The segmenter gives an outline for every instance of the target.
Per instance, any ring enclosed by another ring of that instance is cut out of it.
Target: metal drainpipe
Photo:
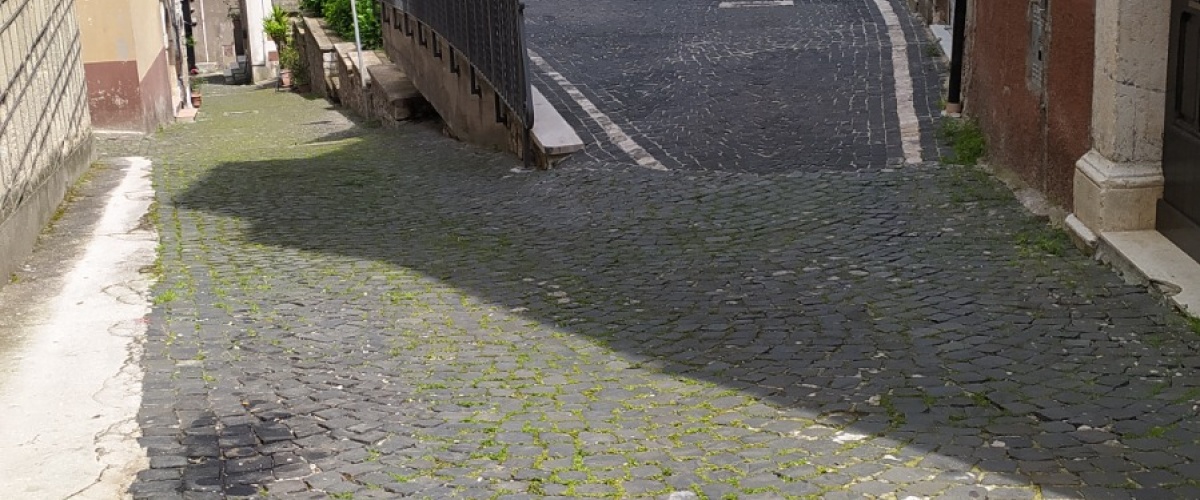
[[[968,0],[955,0],[952,24],[952,43],[947,103],[946,108],[946,113],[957,114],[962,113],[962,103],[961,92],[963,72],[964,45]]]

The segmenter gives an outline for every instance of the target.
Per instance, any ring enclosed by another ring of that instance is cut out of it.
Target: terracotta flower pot
[[[283,88],[291,88],[292,84],[292,77],[291,70],[287,69],[280,70],[280,83]]]
[[[202,95],[194,91],[191,95],[191,103],[194,108],[199,108],[202,103]]]

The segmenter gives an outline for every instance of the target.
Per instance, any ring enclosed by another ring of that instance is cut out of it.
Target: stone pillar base
[[[1077,162],[1074,180],[1074,214],[1088,229],[1097,234],[1106,232],[1150,230],[1155,229],[1156,203],[1162,197],[1164,180],[1160,163],[1115,163],[1095,150],[1091,150]]]

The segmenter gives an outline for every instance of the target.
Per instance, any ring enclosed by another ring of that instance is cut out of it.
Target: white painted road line
[[[720,2],[719,7],[724,9],[735,8],[771,7],[784,6],[794,6],[793,0],[741,0],[737,1],[726,1]]]
[[[631,157],[635,162],[644,167],[656,170],[664,171],[669,170],[650,154],[625,132],[593,103],[573,84],[551,66],[534,51],[528,50],[529,56],[532,63],[564,89],[567,93],[604,131],[610,141]]]
[[[922,162],[921,133],[913,99],[913,81],[911,75],[907,50],[908,43],[901,26],[899,18],[888,0],[874,0],[887,25],[892,48],[892,62],[897,108],[896,112],[899,122],[904,155],[906,164],[916,164]]]

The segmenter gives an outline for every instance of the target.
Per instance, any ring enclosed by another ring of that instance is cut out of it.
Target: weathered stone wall
[[[384,128],[394,128],[404,121],[417,117],[431,115],[433,112],[429,104],[420,94],[407,76],[395,66],[389,63],[366,67],[369,75],[366,97],[369,101],[369,108]]]
[[[30,252],[40,231],[50,219],[69,186],[92,160],[91,127],[74,1],[33,0],[29,2],[7,2],[0,10],[0,279],[6,279]]]
[[[300,22],[294,23],[294,34],[293,39],[301,58],[305,62],[312,93],[328,98],[335,102],[339,101],[337,93],[337,57],[332,40],[327,36],[322,20],[314,18],[301,18]]]
[[[337,56],[337,76],[340,83],[338,95],[343,105],[351,109],[360,116],[367,117],[374,117],[375,111],[372,107],[370,88],[373,82],[369,73],[365,75],[359,67],[356,47],[353,43],[341,42],[334,44]],[[371,51],[364,51],[362,56],[364,67],[368,68],[383,64],[378,55]]]
[[[367,119],[377,119],[385,126],[393,126],[402,121],[431,113],[430,107],[405,74],[394,66],[384,55],[375,51],[364,51],[360,68],[356,46],[329,33],[320,19],[305,18],[295,26],[294,38],[302,58],[306,61],[308,77],[311,83],[311,92],[353,110],[357,115]]]

